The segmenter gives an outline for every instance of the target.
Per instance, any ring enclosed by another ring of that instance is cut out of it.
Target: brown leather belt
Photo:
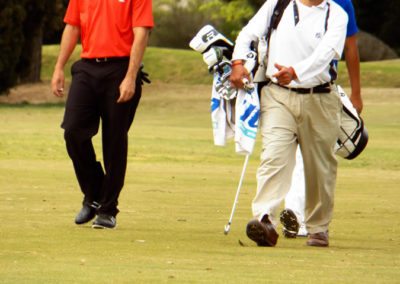
[[[105,57],[103,58],[82,58],[82,61],[88,62],[99,63],[115,62],[120,61],[129,61],[129,57]]]
[[[331,91],[331,86],[330,88],[331,83],[326,83],[316,86],[312,88],[291,88],[277,84],[278,83],[272,83],[278,86],[289,90],[300,94],[320,93],[330,93]]]

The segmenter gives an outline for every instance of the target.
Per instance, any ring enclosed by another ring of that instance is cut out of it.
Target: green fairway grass
[[[59,126],[63,115],[63,105],[0,105],[0,283],[400,283],[400,209],[398,205],[400,198],[400,93],[395,89],[364,89],[364,118],[370,134],[370,140],[366,150],[354,161],[340,160],[337,187],[334,219],[330,227],[330,248],[307,248],[304,238],[285,239],[281,235],[275,248],[259,248],[246,237],[245,228],[251,217],[251,200],[255,193],[255,172],[259,161],[260,141],[251,157],[229,235],[225,236],[223,230],[230,214],[244,158],[235,154],[232,141],[224,148],[213,146],[209,107],[209,85],[164,84],[159,82],[145,87],[140,107],[130,133],[129,160],[125,185],[120,198],[118,224],[116,230],[93,230],[90,225],[76,226],[73,221],[80,206],[82,197],[64,146],[63,133]],[[94,139],[96,149],[100,150],[100,137]]]

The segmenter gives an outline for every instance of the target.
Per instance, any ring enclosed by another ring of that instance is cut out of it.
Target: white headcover
[[[189,46],[196,51],[203,53],[209,49],[211,45],[217,46],[228,47],[233,48],[234,44],[228,39],[223,35],[217,31],[214,27],[210,25],[206,25],[198,32],[194,38],[190,41]]]
[[[217,64],[221,62],[223,58],[223,51],[221,47],[217,47],[211,46],[211,48],[207,51],[203,53],[203,60],[208,66],[210,68]]]

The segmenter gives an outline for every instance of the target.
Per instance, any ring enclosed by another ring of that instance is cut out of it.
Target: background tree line
[[[0,0],[0,93],[17,83],[34,82],[40,81],[41,44],[59,44],[64,25],[62,20],[69,0]],[[188,48],[188,42],[201,27],[206,24],[212,24],[233,40],[242,27],[266,0],[153,0],[154,12],[156,27],[152,33],[150,45],[163,47],[180,48]],[[371,33],[399,52],[400,48],[400,9],[399,0],[353,0],[360,29]]]
[[[68,1],[54,0],[0,0],[0,93],[16,83],[35,82],[40,80],[41,50],[43,39],[48,33],[52,33],[61,30],[63,26],[61,18],[64,11],[64,7]]]
[[[232,39],[234,39],[239,31],[262,5],[267,0],[175,0],[154,0],[157,25],[153,35],[153,43],[160,46],[187,48],[187,41],[182,40],[182,38],[191,38],[200,27],[207,23],[215,25],[219,30]],[[377,37],[400,53],[400,8],[400,4],[399,0],[352,0],[355,10],[359,28]],[[170,40],[165,41],[166,37]]]

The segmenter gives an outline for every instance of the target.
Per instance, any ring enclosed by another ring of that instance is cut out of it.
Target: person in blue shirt
[[[357,37],[356,35],[358,31],[353,5],[351,0],[333,0],[337,3],[345,10],[348,15],[349,21],[348,21],[346,38],[345,47],[344,51],[346,64],[348,71],[350,82],[351,90],[351,94],[350,99],[353,105],[360,115],[363,108],[363,104],[361,95],[360,74],[359,53],[358,55]]]
[[[305,228],[304,219],[305,191],[304,170],[302,166],[303,161],[300,153],[296,154],[296,165],[293,176],[292,186],[285,199],[285,208],[280,215],[280,220],[283,226],[283,236],[290,238],[294,238],[297,236],[307,236],[307,232]],[[363,107],[363,103],[361,95],[360,72],[359,56],[357,42],[357,34],[358,30],[353,5],[351,0],[333,0],[343,8],[348,15],[348,21],[346,38],[344,50],[344,54],[350,82],[351,91],[350,100],[359,114],[362,112]]]

